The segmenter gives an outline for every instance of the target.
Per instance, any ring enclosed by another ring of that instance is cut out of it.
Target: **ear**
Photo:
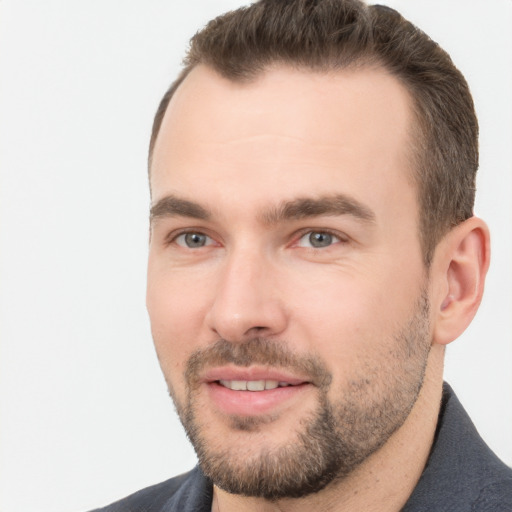
[[[490,240],[488,228],[484,221],[476,217],[471,217],[451,230],[439,243],[435,253],[432,268],[435,290],[432,303],[433,323],[433,342],[439,344],[446,345],[458,337],[465,330],[472,320],[481,302],[486,274],[489,266],[490,256]]]

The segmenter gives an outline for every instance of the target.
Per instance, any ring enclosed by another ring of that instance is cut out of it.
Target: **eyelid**
[[[202,228],[187,227],[187,228],[176,229],[166,234],[164,238],[164,242],[166,245],[170,245],[174,243],[180,247],[187,248],[175,242],[180,236],[192,233],[195,234],[203,235],[214,243],[206,243],[204,247],[207,247],[218,243],[212,235],[207,232],[209,231]]]
[[[291,246],[296,246],[298,243],[304,236],[314,232],[319,233],[326,233],[336,238],[339,243],[347,243],[351,241],[350,237],[343,232],[328,228],[313,228],[309,227],[307,228],[303,228],[296,232],[292,237]],[[203,235],[210,239],[213,243],[205,244],[208,246],[216,244],[218,245],[222,245],[209,231],[208,229],[202,228],[187,227],[185,228],[179,228],[171,231],[164,236],[164,244],[169,245],[175,243],[177,238],[188,233],[195,233]]]
[[[299,242],[307,235],[314,233],[324,233],[332,236],[337,239],[337,243],[347,243],[351,240],[346,234],[329,228],[304,228],[297,232],[293,239],[292,245],[299,246]],[[323,248],[324,249],[336,244],[332,244]],[[318,248],[310,247],[308,248],[315,249],[320,249]],[[307,247],[301,246],[307,248]]]

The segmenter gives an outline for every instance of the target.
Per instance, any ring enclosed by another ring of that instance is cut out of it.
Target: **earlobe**
[[[480,304],[482,298],[486,274],[489,266],[490,254],[490,241],[488,228],[484,221],[476,217],[472,217],[451,230],[439,244],[434,258],[433,267],[435,267],[437,285],[434,315],[434,326],[433,339],[434,343],[446,345],[458,337],[465,330],[472,320]]]

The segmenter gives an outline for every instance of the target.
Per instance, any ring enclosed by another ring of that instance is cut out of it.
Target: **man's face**
[[[377,68],[322,74],[279,68],[270,70],[253,82],[241,84],[228,81],[203,66],[194,69],[175,94],[166,113],[153,156],[151,180],[153,202],[147,302],[157,354],[171,394],[204,470],[218,485],[231,492],[274,498],[299,496],[316,491],[335,478],[345,476],[386,442],[406,419],[421,389],[430,343],[426,273],[420,252],[416,191],[411,179],[409,129],[412,121],[409,96],[394,78]]]

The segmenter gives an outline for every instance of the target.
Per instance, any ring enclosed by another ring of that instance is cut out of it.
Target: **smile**
[[[286,382],[281,382],[274,380],[252,380],[248,381],[242,380],[218,380],[219,384],[231,390],[236,391],[252,391],[256,392],[275,389],[279,387],[285,387],[293,385]]]
[[[252,417],[264,414],[274,414],[289,408],[296,408],[305,398],[305,394],[316,388],[309,381],[282,371],[256,368],[245,369],[230,367],[210,370],[202,381],[206,388],[209,403],[219,412],[230,415]]]

